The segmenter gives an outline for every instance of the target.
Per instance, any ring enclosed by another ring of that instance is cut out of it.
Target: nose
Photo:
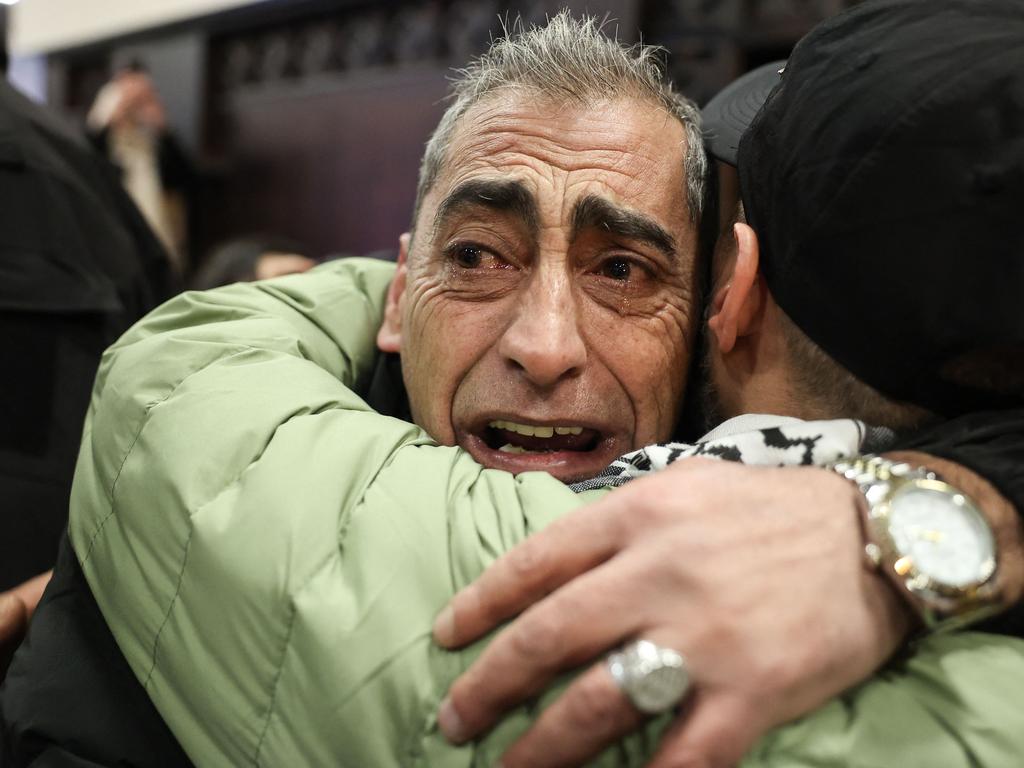
[[[581,331],[578,306],[567,274],[541,270],[533,276],[516,307],[516,313],[500,339],[498,351],[515,368],[521,371],[529,381],[540,387],[550,387],[563,379],[578,376],[587,360],[587,347]]]

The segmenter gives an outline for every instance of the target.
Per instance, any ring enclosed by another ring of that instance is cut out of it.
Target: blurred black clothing
[[[177,291],[178,285],[165,253],[122,188],[115,169],[92,149],[84,137],[2,81],[0,90],[0,278],[0,425],[0,592],[52,567],[61,533],[66,525],[71,480],[94,376],[102,351],[143,314]]]
[[[54,576],[43,595],[18,656],[29,663],[15,663],[7,677],[0,700],[0,765],[7,767],[60,768],[98,768],[102,766],[132,766],[136,768],[185,768],[191,765],[119,650],[88,587],[67,537],[63,537]]]

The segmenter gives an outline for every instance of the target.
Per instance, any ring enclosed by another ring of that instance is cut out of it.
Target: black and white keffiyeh
[[[860,453],[884,451],[895,440],[894,432],[885,428],[869,427],[860,421],[851,419],[808,421],[770,415],[747,414],[727,421],[695,443],[668,443],[651,445],[624,455],[612,463],[596,477],[574,483],[570,487],[577,492],[623,485],[633,479],[664,468],[680,459],[699,456],[735,461],[750,465],[775,466],[821,465]]]

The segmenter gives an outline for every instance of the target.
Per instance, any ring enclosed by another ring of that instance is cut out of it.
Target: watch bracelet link
[[[891,476],[902,477],[923,476],[923,470],[904,462],[893,462],[875,454],[864,454],[840,459],[825,465],[827,469],[836,472],[856,485],[862,496],[866,498],[870,489],[881,477],[887,479]],[[861,519],[861,532],[863,539],[863,549],[869,569],[877,571],[882,568],[882,551],[878,544],[871,540],[867,522]]]
[[[884,571],[882,549],[872,540],[869,520],[873,506],[878,499],[872,497],[876,494],[885,495],[889,481],[898,482],[920,480],[943,481],[942,476],[934,471],[905,462],[891,460],[875,454],[864,454],[839,459],[824,466],[854,483],[867,503],[867,515],[862,516],[861,525],[864,538],[864,553],[870,569],[879,572]],[[938,615],[934,607],[917,602],[907,590],[897,587],[890,574],[886,573],[888,583],[897,589],[904,601],[909,598],[912,606],[924,625],[919,637],[939,633],[966,626],[997,612],[995,606],[979,607],[965,615]]]
[[[832,461],[825,466],[854,482],[864,494],[875,483],[895,478],[900,479],[915,479],[942,480],[942,477],[933,471],[904,462],[893,461],[875,454],[865,454]]]
[[[880,481],[884,482],[893,479],[939,479],[937,474],[906,462],[896,462],[875,454],[862,454],[854,456],[841,458],[826,464],[825,468],[837,473],[855,484],[868,505],[867,511],[870,516],[871,499],[868,494]],[[863,539],[863,551],[870,570],[878,571],[882,570],[882,550],[871,538],[868,521],[862,517],[861,522],[861,531]],[[906,599],[906,595],[901,595],[901,599]]]

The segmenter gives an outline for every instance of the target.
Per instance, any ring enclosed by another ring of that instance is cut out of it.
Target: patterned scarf
[[[651,445],[621,456],[595,477],[569,485],[576,492],[623,485],[633,479],[664,468],[679,459],[701,456],[763,466],[822,465],[846,456],[884,451],[894,442],[895,434],[887,428],[870,427],[854,419],[803,421],[787,417],[748,414],[728,420],[695,443],[667,443]]]

